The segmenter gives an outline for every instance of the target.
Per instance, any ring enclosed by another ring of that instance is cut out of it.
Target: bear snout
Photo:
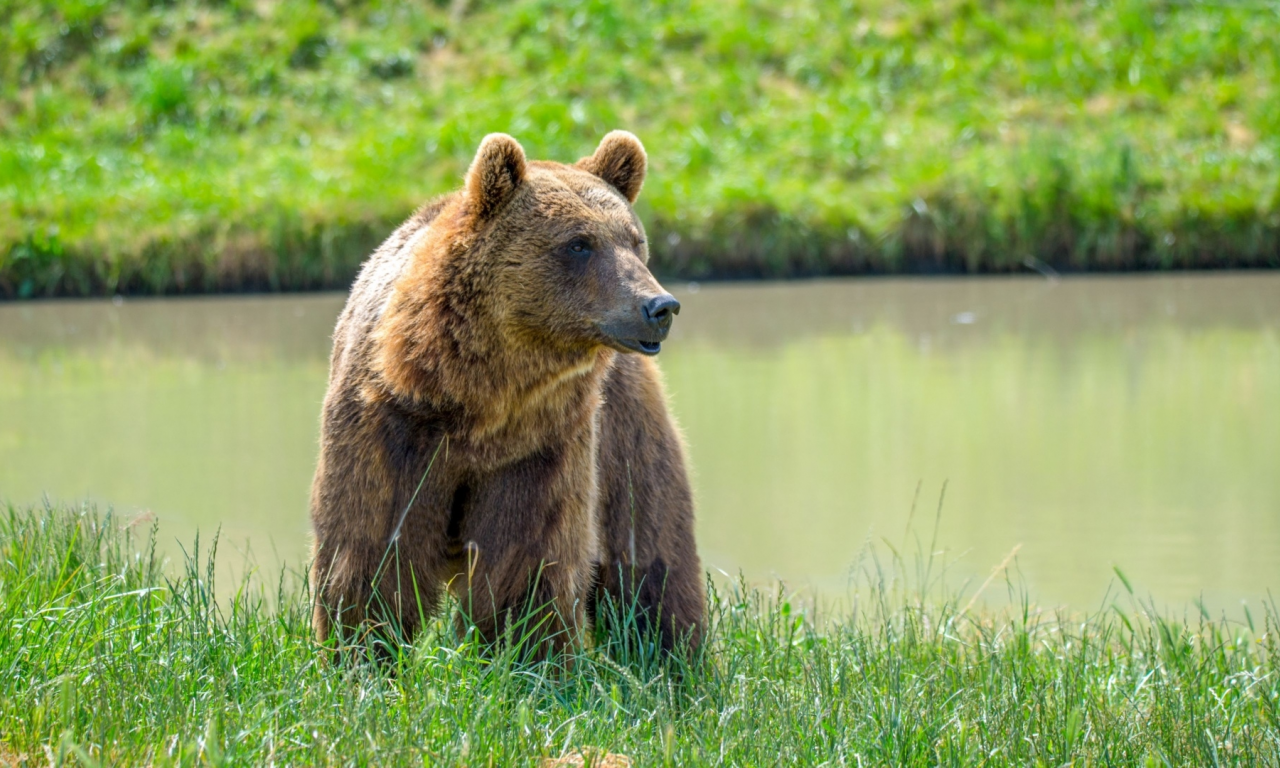
[[[642,311],[645,321],[654,332],[659,335],[659,340],[664,340],[668,334],[675,315],[680,312],[680,303],[672,295],[663,293],[651,299],[643,306]]]
[[[680,303],[671,295],[665,292],[641,301],[638,307],[614,313],[597,327],[615,348],[625,352],[636,352],[646,355],[656,355],[669,334],[675,315],[680,311]]]

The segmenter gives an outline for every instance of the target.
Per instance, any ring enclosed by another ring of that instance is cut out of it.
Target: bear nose
[[[671,294],[660,294],[647,302],[643,307],[643,312],[645,320],[648,325],[664,334],[668,331],[673,321],[674,315],[679,314],[680,304]]]

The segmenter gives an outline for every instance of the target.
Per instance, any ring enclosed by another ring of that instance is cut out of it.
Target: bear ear
[[[466,191],[481,219],[489,219],[510,199],[525,178],[526,172],[526,158],[523,148],[513,137],[502,133],[491,133],[483,139],[466,176]]]
[[[616,129],[605,136],[592,156],[581,159],[576,163],[576,167],[591,173],[613,186],[631,202],[635,202],[643,184],[647,167],[647,155],[639,139],[633,133]]]

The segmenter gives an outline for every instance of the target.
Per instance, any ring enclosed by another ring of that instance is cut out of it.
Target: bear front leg
[[[448,479],[440,465],[427,472],[434,446],[424,439],[425,446],[390,446],[395,452],[369,439],[336,439],[326,432],[312,494],[312,518],[315,540],[311,578],[314,603],[313,628],[319,642],[347,647],[374,641],[387,656],[394,647],[411,641],[439,605],[446,568],[444,546],[448,514]],[[406,466],[397,466],[390,457],[400,457]]]
[[[592,597],[592,613],[598,630],[627,648],[636,642],[659,644],[664,651],[695,652],[702,642],[705,608],[705,578],[695,544],[693,499],[684,460],[684,446],[665,408],[659,375],[651,359],[625,356],[618,360],[607,385],[600,431],[600,506],[601,546],[597,584]]]
[[[702,570],[674,565],[656,557],[641,566],[631,565],[624,556],[599,564],[596,586],[590,601],[590,610],[598,630],[624,646],[636,640],[654,643],[665,652],[688,656],[695,653],[702,643],[702,628],[705,603]]]
[[[327,643],[335,636],[339,647],[351,647],[373,641],[382,656],[389,656],[394,648],[411,642],[425,623],[438,609],[442,592],[439,567],[432,568],[400,540],[387,546],[373,547],[339,543],[326,547],[318,541],[314,551],[311,579],[315,600],[312,623],[318,642]]]
[[[577,643],[586,620],[584,602],[591,579],[596,539],[596,484],[592,442],[588,437],[519,461],[477,482],[462,525],[463,563],[450,582],[450,589],[460,602],[459,633],[474,625],[484,644],[515,643],[531,658],[542,658]]]

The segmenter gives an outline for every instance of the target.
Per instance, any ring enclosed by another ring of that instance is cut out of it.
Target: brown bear
[[[446,587],[460,600],[459,629],[474,626],[485,643],[516,639],[540,655],[575,641],[591,617],[606,632],[616,609],[666,649],[694,650],[700,642],[704,611],[704,576],[695,547],[692,501],[680,437],[666,409],[661,378],[654,360],[680,306],[650,274],[644,230],[632,207],[646,175],[646,153],[636,136],[619,130],[606,135],[593,155],[572,165],[528,160],[512,137],[496,133],[485,137],[466,175],[465,188],[428,204],[401,225],[364,265],[336,326],[329,384],[323,407],[320,458],[312,490],[314,630],[323,643],[339,632],[350,641],[373,633],[391,646],[409,640],[437,608]]]

